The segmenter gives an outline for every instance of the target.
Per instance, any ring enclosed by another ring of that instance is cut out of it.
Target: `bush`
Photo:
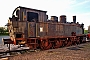
[[[8,29],[4,27],[0,27],[0,35],[9,35],[8,30]]]
[[[88,32],[88,30],[84,30],[84,34],[87,34]]]

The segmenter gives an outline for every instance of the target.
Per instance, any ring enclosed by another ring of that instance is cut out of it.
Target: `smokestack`
[[[76,16],[73,16],[73,23],[76,23]]]
[[[60,18],[60,23],[66,23],[66,15],[61,15]]]
[[[51,16],[51,20],[57,22],[58,22],[58,17],[56,16]]]
[[[48,19],[48,15],[46,15],[46,19]]]

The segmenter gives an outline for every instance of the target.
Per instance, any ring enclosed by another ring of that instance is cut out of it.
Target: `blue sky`
[[[67,17],[67,21],[72,22],[73,20],[72,21],[72,16],[76,15],[77,22],[82,23],[83,23],[86,25],[84,26],[86,30],[90,24],[89,22],[90,18],[90,0],[1,0],[0,3],[0,9],[1,7],[0,12],[0,18],[1,22],[0,20],[0,26],[4,26],[8,21],[8,18],[11,17],[13,11],[16,7],[21,6],[31,8],[43,10],[47,11],[47,14],[50,16],[48,17],[55,15],[53,16],[58,16],[59,17],[61,15],[66,15]]]

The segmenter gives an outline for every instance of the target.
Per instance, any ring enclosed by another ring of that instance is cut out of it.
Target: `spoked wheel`
[[[59,42],[60,47],[64,46],[63,45],[63,41],[61,39]]]
[[[68,46],[72,45],[72,44],[71,40],[68,40],[68,42],[66,46]]]
[[[59,48],[60,47],[60,43],[57,39],[54,43],[55,43],[54,46],[54,48]]]
[[[40,46],[42,50],[47,50],[51,48],[52,46],[52,44],[46,40],[42,40],[44,41],[41,41]]]
[[[76,43],[79,44],[80,44],[80,37],[77,37],[77,39]]]
[[[74,45],[74,38],[70,38],[71,42],[71,45]]]
[[[65,40],[65,46],[69,43],[67,42],[69,41]]]
[[[62,46],[63,42],[60,40],[56,40],[55,43],[54,48],[58,48]]]

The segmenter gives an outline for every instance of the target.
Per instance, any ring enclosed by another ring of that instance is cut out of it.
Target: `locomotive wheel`
[[[76,40],[77,44],[80,44],[80,37],[77,37],[77,42]]]
[[[72,43],[71,45],[75,45],[76,42],[75,42],[74,38],[70,38],[70,39]]]
[[[41,41],[40,46],[40,47],[43,51],[44,49],[45,45],[44,47],[45,42],[43,41]]]
[[[66,46],[65,45],[65,40],[62,40],[62,47]]]
[[[55,43],[54,48],[59,48],[60,46],[60,41],[56,40]]]
[[[69,41],[65,40],[64,45],[65,46],[67,46],[68,42]]]
[[[66,45],[67,48],[69,45],[69,41]]]
[[[56,39],[55,44],[53,48],[58,48],[63,46],[63,41],[61,40],[57,40]]]
[[[72,45],[72,42],[69,40],[66,46],[68,46]]]
[[[45,50],[47,50],[51,48],[52,46],[51,42],[50,44],[49,42],[48,46],[45,47]]]
[[[63,45],[63,41],[61,39],[59,42],[60,47],[64,46]]]
[[[69,41],[70,45],[72,45],[72,41],[71,40]]]
[[[45,40],[43,41],[41,41],[40,46],[42,50],[46,50],[51,48],[52,46],[53,45],[49,42]]]
[[[74,37],[74,43],[76,46],[77,42],[76,37]]]

